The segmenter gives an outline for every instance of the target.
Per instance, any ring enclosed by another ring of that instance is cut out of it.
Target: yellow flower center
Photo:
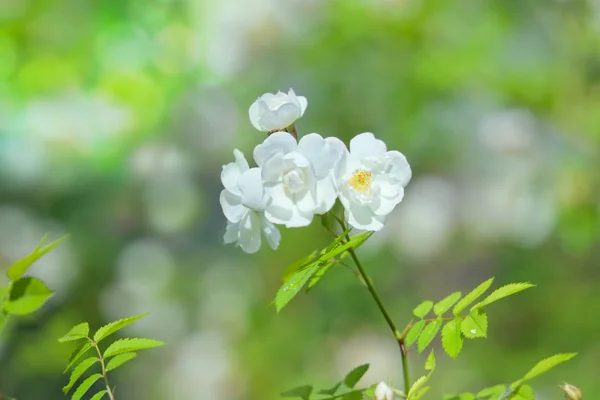
[[[354,172],[352,176],[347,182],[356,190],[365,194],[370,193],[371,187],[371,183],[372,173],[359,169]]]

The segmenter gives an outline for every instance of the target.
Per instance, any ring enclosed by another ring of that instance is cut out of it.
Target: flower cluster
[[[258,167],[251,168],[241,151],[234,149],[235,161],[223,167],[221,178],[224,188],[220,195],[221,206],[228,221],[224,239],[225,243],[236,243],[247,253],[257,252],[260,247],[262,233],[272,249],[277,249],[281,234],[274,224],[280,224],[289,227],[300,227],[309,225],[315,215],[328,213],[338,198],[345,210],[344,214],[349,225],[356,229],[377,231],[383,227],[387,216],[403,198],[404,188],[411,179],[411,169],[404,155],[397,151],[388,151],[385,143],[369,132],[357,135],[349,142],[349,149],[340,139],[333,137],[324,138],[315,132],[297,139],[297,131],[293,123],[306,111],[307,103],[306,97],[298,96],[290,89],[289,93],[265,94],[252,104],[249,111],[250,121],[255,128],[268,133],[268,137],[254,148],[253,157]]]

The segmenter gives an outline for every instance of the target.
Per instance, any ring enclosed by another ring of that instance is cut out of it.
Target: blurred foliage
[[[372,366],[363,379],[366,386],[384,378],[399,386],[401,379],[400,358],[371,300],[347,269],[335,267],[308,296],[301,296],[279,316],[269,305],[287,264],[327,244],[327,237],[317,223],[307,229],[284,231],[281,249],[248,256],[221,244],[225,223],[218,202],[220,167],[230,161],[234,146],[248,152],[263,138],[249,123],[246,109],[259,94],[292,88],[309,99],[306,115],[297,123],[301,133],[316,132],[345,139],[369,130],[406,155],[415,172],[404,199],[385,228],[359,251],[399,326],[410,318],[413,305],[423,298],[440,298],[496,275],[496,282],[531,281],[538,287],[497,307],[497,318],[489,325],[487,343],[473,343],[459,360],[440,357],[431,385],[453,394],[509,381],[538,360],[557,351],[579,351],[578,358],[534,382],[540,396],[559,398],[558,384],[570,381],[591,399],[600,392],[595,372],[600,356],[599,286],[600,188],[598,165],[600,142],[600,7],[595,0],[372,0],[290,1],[192,0],[4,0],[0,2],[0,261],[2,267],[26,255],[46,232],[71,234],[71,238],[37,264],[31,274],[41,277],[56,294],[38,315],[11,321],[0,343],[0,391],[24,400],[62,399],[62,369],[70,351],[54,340],[81,319],[95,326],[133,313],[152,312],[126,335],[149,335],[170,345],[145,356],[149,362],[116,373],[112,379],[122,399],[275,399],[283,389],[309,381],[324,388],[355,365],[368,362]],[[412,352],[413,369],[424,363]]]

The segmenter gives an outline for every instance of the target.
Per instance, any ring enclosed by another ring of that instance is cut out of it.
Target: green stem
[[[410,387],[410,381],[408,365],[408,353],[405,344],[404,336],[399,332],[386,309],[370,278],[363,267],[358,258],[354,249],[351,246],[348,251],[357,267],[359,272],[363,279],[371,295],[375,301],[380,311],[384,317],[395,338],[398,343],[402,357],[403,373],[404,386],[405,394],[408,394]],[[336,218],[344,232],[347,228],[345,222],[336,216]],[[346,235],[347,240],[350,240],[349,235]]]
[[[92,339],[88,337],[94,348],[95,348],[98,355],[99,360],[101,364],[102,374],[105,384],[107,392],[109,396],[110,400],[115,400],[114,394],[109,384],[104,359],[100,350],[96,342]]]

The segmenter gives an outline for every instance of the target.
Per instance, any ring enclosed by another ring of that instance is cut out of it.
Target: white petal
[[[351,139],[350,144],[350,153],[354,156],[359,158],[380,156],[385,154],[387,150],[386,146],[384,142],[378,139],[376,139],[373,133],[367,132],[358,135]]]
[[[239,244],[243,251],[247,253],[255,253],[260,249],[261,243],[261,222],[258,213],[250,211],[243,218],[240,223]]]
[[[379,216],[385,216],[389,214],[401,201],[404,194],[404,190],[401,186],[399,191],[398,191],[396,196],[392,197],[379,196],[378,198],[379,202],[377,203],[377,207],[371,207],[374,213]]]
[[[275,132],[269,136],[260,144],[255,147],[253,155],[256,163],[261,167],[269,158],[278,153],[286,154],[296,149],[297,143],[293,136],[286,132]]]
[[[307,106],[307,101],[306,97],[302,96],[297,96],[298,101],[300,105],[300,116],[301,116],[305,113]]]
[[[277,153],[264,162],[262,166],[262,178],[265,183],[269,183],[273,184],[281,181],[282,175],[284,173],[286,166],[286,162],[285,162],[281,153]]]
[[[230,221],[235,223],[239,222],[242,218],[247,209],[242,203],[242,197],[225,189],[221,191],[219,200],[224,214],[226,218]]]
[[[323,214],[329,211],[333,206],[337,198],[337,192],[332,175],[328,175],[326,178],[317,181],[316,188],[316,200],[317,206],[314,212],[317,214]]]
[[[304,215],[311,215],[315,214],[315,209],[317,208],[317,204],[313,195],[311,191],[306,191],[305,193],[297,195],[294,198],[296,205],[301,213]]]
[[[340,153],[335,146],[329,143],[319,135],[314,133],[303,136],[298,145],[297,151],[305,156],[309,160],[311,164],[317,179],[321,179],[329,174],[340,157]]]
[[[300,117],[300,112],[301,110],[299,105],[292,103],[287,103],[282,105],[278,108],[262,115],[260,123],[265,128],[269,130],[284,129],[289,126]]]
[[[282,183],[278,183],[266,187],[267,193],[271,197],[271,201],[265,211],[265,215],[269,221],[278,224],[284,224],[292,218],[294,205],[293,201],[286,193]]]
[[[238,184],[239,178],[241,175],[240,169],[236,163],[233,162],[223,166],[221,174],[221,180],[225,188],[231,192],[239,194]]]
[[[235,163],[238,167],[241,174],[249,169],[249,165],[244,155],[240,150],[236,149],[234,149],[234,150]]]
[[[350,204],[350,208],[346,210],[347,215],[348,219],[348,223],[353,227],[359,229],[377,231],[383,228],[385,219],[382,217],[374,215],[371,209],[367,206],[363,205],[354,204]]]
[[[261,115],[262,113],[260,109],[259,102],[261,100],[256,100],[258,101],[253,102],[250,107],[249,110],[249,117],[250,121],[255,128],[260,131],[269,131],[264,129],[261,127],[260,122]]]
[[[412,176],[412,172],[409,164],[405,156],[401,153],[397,151],[390,151],[386,153],[386,157],[390,159],[389,162],[389,169],[388,174],[400,182],[402,186],[406,186],[409,182]]]
[[[240,225],[238,221],[238,223],[233,223],[229,221],[227,221],[226,232],[225,230],[224,239],[224,243],[227,244],[231,243],[235,243],[238,241],[239,235],[239,229]]]
[[[261,175],[261,168],[252,168],[242,174],[239,181],[239,187],[242,195],[241,198],[242,203],[247,207],[254,210],[264,210],[268,202],[268,198],[265,193]]]
[[[277,250],[281,237],[280,231],[270,222],[263,216],[261,217],[262,229],[263,233],[269,245],[273,250]]]

